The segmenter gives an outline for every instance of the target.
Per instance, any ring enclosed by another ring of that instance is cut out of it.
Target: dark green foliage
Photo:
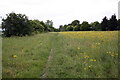
[[[59,27],[59,31],[63,31],[63,26],[61,24]]]
[[[53,26],[53,22],[49,20],[46,20],[48,21],[44,23],[43,21],[35,20],[28,20],[27,16],[26,15],[18,14],[17,14],[13,12],[9,14],[7,14],[7,18],[6,19],[2,19],[3,23],[2,21],[2,27],[4,36],[8,37],[15,36],[21,36],[30,35],[33,31],[34,33],[47,32],[51,32],[56,31],[57,33],[58,29],[55,29]]]
[[[53,23],[52,20],[48,20],[45,22],[37,20],[28,20],[27,16],[26,15],[18,14],[17,14],[13,12],[9,14],[7,14],[7,18],[1,20],[3,21],[2,23],[3,35],[7,37],[14,36],[22,36],[29,35],[33,32],[35,33],[48,32],[52,32],[67,31],[91,31],[89,30],[98,31],[107,31],[120,30],[120,20],[118,20],[117,21],[116,16],[115,14],[111,16],[112,17],[108,20],[106,16],[103,19],[101,23],[97,22],[99,21],[92,22],[90,25],[87,21],[83,21],[83,22],[81,25],[79,20],[75,20],[70,23],[66,25],[60,25],[59,29],[57,29],[53,27]]]
[[[80,31],[80,25],[76,26],[75,25],[74,31]]]
[[[81,25],[81,30],[84,31],[89,31],[90,29],[90,25],[87,21],[83,21],[83,23]]]
[[[90,24],[91,26],[91,30],[98,31],[102,30],[101,29],[100,23],[97,21],[94,22]]]
[[[47,22],[45,22],[45,31],[47,32],[48,31],[53,32],[54,30],[53,24],[52,20],[47,20]]]
[[[106,31],[108,27],[108,20],[106,16],[102,19],[104,20],[101,22],[101,29],[102,31]]]
[[[117,30],[120,30],[120,18],[117,22],[118,26],[117,25]]]
[[[60,25],[59,27],[59,31],[66,31],[66,28],[69,26],[66,25],[62,26],[64,25]]]
[[[69,26],[65,29],[68,31],[74,31],[74,30],[73,26]]]
[[[13,12],[9,14],[7,14],[7,18],[6,19],[2,19],[3,23],[2,21],[2,27],[4,36],[8,37],[13,36],[21,36],[30,35],[32,31],[32,28],[28,25],[30,25],[29,22],[29,21],[26,15],[18,14],[17,14]]]
[[[76,20],[72,21],[71,25],[73,26],[77,26],[81,23],[80,22],[79,20]]]
[[[115,13],[114,15],[112,15],[108,23],[108,30],[113,31],[113,30],[117,30],[117,21]]]
[[[30,25],[33,29],[34,32],[44,32],[44,29],[45,25],[43,21],[35,20],[30,20]]]
[[[99,21],[92,22],[90,25],[87,21],[82,21],[84,22],[82,23],[81,25],[79,20],[75,20],[70,23],[70,24],[62,26],[62,24],[59,28],[59,31],[92,31],[90,30],[95,31],[107,31],[120,30],[120,20],[118,20],[116,19],[116,15],[114,15],[116,14],[112,15],[110,19],[108,20],[106,16],[104,17],[101,23],[97,22]]]
[[[60,30],[56,28],[54,28],[54,32],[59,32]]]

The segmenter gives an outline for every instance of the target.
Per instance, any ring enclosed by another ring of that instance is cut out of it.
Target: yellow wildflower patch
[[[84,56],[84,58],[89,58],[89,56]]]
[[[90,59],[90,61],[96,62],[96,59]]]
[[[18,56],[16,55],[12,55],[13,58],[16,58]]]

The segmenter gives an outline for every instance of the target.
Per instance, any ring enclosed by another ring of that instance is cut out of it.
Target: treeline
[[[80,21],[79,20],[75,20],[70,23],[71,24],[65,25],[60,25],[59,30],[60,31],[109,31],[120,30],[120,19],[118,20],[116,19],[116,15],[114,15],[116,14],[112,15],[110,19],[108,20],[109,19],[105,16],[100,24],[98,21],[96,21],[89,24],[87,21],[83,21],[80,25]]]
[[[36,19],[37,20],[29,20],[27,16],[23,14],[17,14],[13,12],[11,13],[10,13],[5,16],[8,16],[4,19],[2,19],[2,31],[3,29],[2,33],[3,31],[3,36],[7,37],[16,36],[24,36],[38,33],[47,32],[51,32],[56,31],[58,30],[53,27],[53,23],[52,20],[47,20],[46,22],[40,21]]]
[[[2,24],[3,36],[7,37],[16,36],[24,36],[34,34],[46,32],[52,32],[67,31],[109,31],[120,30],[120,19],[118,20],[116,19],[116,15],[112,15],[110,19],[109,19],[105,16],[102,21],[100,24],[98,21],[96,21],[94,22],[89,24],[87,21],[83,21],[80,25],[80,21],[79,20],[75,20],[70,23],[71,24],[64,25],[60,25],[58,29],[57,29],[53,27],[53,23],[52,20],[47,20],[46,22],[40,21],[36,19],[37,20],[29,20],[27,16],[23,14],[17,14],[13,12],[11,13],[10,13],[5,16],[8,16],[4,19],[2,19]]]

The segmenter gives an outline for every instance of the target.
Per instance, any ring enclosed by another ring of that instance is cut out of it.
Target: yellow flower
[[[15,58],[18,56],[14,55],[11,57]]]
[[[97,44],[100,45],[100,43]]]
[[[96,45],[100,45],[102,43],[96,43]]]
[[[105,52],[108,53],[110,52]]]
[[[87,66],[90,68],[92,66]]]
[[[96,60],[97,59],[92,60],[95,62]]]
[[[110,56],[115,56],[113,54]]]
[[[89,58],[89,56],[84,56],[84,58]]]
[[[90,59],[90,61],[92,61],[96,62],[96,59]]]
[[[79,46],[78,49],[80,49]]]
[[[90,59],[90,61],[95,61],[92,59]]]

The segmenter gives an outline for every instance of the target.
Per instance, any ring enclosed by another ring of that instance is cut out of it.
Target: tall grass
[[[24,37],[20,37],[4,38],[3,41],[3,78],[17,78],[15,77],[20,78],[33,78],[40,77],[45,66],[49,55],[50,47],[50,40],[49,40],[51,36],[52,35],[45,33],[47,34],[40,34],[33,36]]]
[[[103,32],[101,31],[97,32],[93,31],[88,31],[90,32],[67,32],[51,33],[39,34],[34,36],[24,37],[18,37],[4,38],[3,41],[3,78],[44,78],[42,77],[49,78],[117,78],[118,76],[118,32],[116,31]],[[51,57],[50,58],[50,59],[47,58]]]
[[[53,56],[53,60],[52,58],[51,64],[49,68],[47,77],[52,78],[117,78],[118,76],[118,45],[117,47],[118,41],[118,32],[60,32],[57,38],[59,40],[55,43],[58,45],[56,45],[54,50],[55,54]]]

